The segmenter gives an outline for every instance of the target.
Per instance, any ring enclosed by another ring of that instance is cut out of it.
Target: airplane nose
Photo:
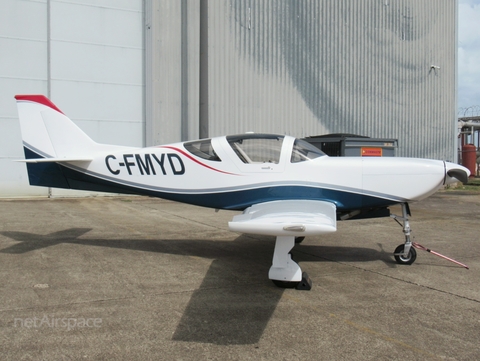
[[[445,164],[445,177],[444,184],[449,184],[454,183],[459,181],[465,184],[468,183],[468,177],[470,176],[470,172],[469,169],[458,164],[448,162],[444,162]]]

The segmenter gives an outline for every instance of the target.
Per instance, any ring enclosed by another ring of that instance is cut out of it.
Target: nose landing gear
[[[414,263],[416,259],[416,251],[413,247],[410,237],[411,233],[411,230],[408,217],[412,215],[411,214],[408,203],[401,203],[402,211],[402,216],[392,215],[390,216],[403,227],[403,232],[405,236],[405,243],[400,245],[395,249],[394,253],[394,257],[397,263],[402,264],[410,265]]]
[[[411,215],[408,203],[402,203],[402,217],[392,214],[391,217],[398,223],[403,227],[403,231],[405,235],[405,243],[400,245],[395,249],[394,253],[394,257],[397,263],[402,264],[410,265],[414,263],[417,256],[416,249],[424,250],[441,258],[445,259],[463,267],[469,270],[468,266],[453,259],[445,256],[439,253],[425,247],[415,242],[411,242],[410,238],[411,230],[408,217]]]

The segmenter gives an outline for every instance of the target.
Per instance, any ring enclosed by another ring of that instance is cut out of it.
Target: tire
[[[416,250],[412,247],[414,246],[411,247],[407,257],[405,257],[402,255],[398,255],[399,253],[403,253],[405,248],[404,244],[402,244],[397,247],[394,252],[394,257],[397,263],[399,264],[410,265],[414,263],[416,259],[417,255]]]

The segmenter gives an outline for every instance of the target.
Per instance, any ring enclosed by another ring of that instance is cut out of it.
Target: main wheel
[[[406,258],[403,254],[405,248],[404,244],[402,244],[397,247],[394,252],[394,257],[397,263],[402,264],[410,265],[414,263],[416,259],[417,256],[416,251],[412,246]]]

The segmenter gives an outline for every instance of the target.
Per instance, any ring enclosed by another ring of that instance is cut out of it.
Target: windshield
[[[295,163],[313,159],[326,155],[322,151],[311,144],[303,140],[296,139],[293,146],[292,154],[291,159],[291,163]]]
[[[207,160],[214,161],[222,161],[217,155],[214,150],[211,144],[211,139],[205,139],[201,140],[184,143],[185,149],[196,156]]]
[[[283,136],[259,134],[243,134],[245,135],[228,136],[227,140],[230,145],[242,162],[247,164],[262,163],[273,163],[278,164],[280,160],[281,150],[284,138]]]

